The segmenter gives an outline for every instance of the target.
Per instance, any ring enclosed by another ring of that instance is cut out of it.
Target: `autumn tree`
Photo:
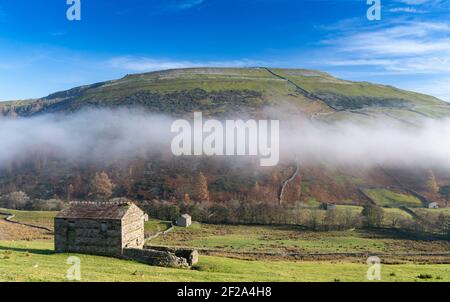
[[[439,192],[440,195],[444,198],[446,203],[446,207],[448,207],[448,203],[450,202],[450,185],[446,185],[448,186],[444,186],[440,187]]]
[[[185,193],[183,199],[183,200],[186,205],[190,205],[191,203],[191,199],[189,194],[187,193]]]
[[[6,199],[7,201],[6,203],[8,208],[15,209],[21,209],[25,208],[26,205],[30,199],[27,194],[21,191],[16,191],[18,192],[13,192],[7,195]]]
[[[434,193],[436,193],[439,191],[439,187],[437,183],[436,178],[433,171],[430,168],[427,172],[427,178],[426,183],[427,189]]]
[[[259,201],[261,196],[261,188],[258,182],[256,182],[251,191],[251,199],[257,201]]]
[[[108,173],[102,172],[100,173],[96,173],[91,183],[91,191],[89,195],[92,196],[97,199],[102,200],[106,200],[111,197],[114,187],[114,185],[107,174]]]
[[[208,185],[207,180],[205,176],[202,172],[199,172],[196,177],[195,182],[195,188],[194,186],[195,192],[195,196],[197,201],[209,201],[209,196]]]
[[[384,216],[384,212],[382,208],[376,205],[371,204],[367,205],[363,208],[362,214],[368,227],[380,227],[382,224]]]
[[[67,188],[67,202],[70,202],[73,192],[74,194],[75,189],[73,185],[71,184],[69,184]]]

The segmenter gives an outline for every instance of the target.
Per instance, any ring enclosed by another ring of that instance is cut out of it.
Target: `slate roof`
[[[128,202],[71,202],[68,207],[64,209],[57,214],[56,218],[71,219],[94,219],[121,220],[133,204]]]

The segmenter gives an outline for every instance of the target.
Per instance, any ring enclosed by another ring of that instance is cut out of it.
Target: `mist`
[[[283,148],[302,163],[324,163],[332,165],[349,165],[369,168],[379,165],[397,168],[437,168],[450,170],[450,119],[440,120],[422,119],[417,127],[386,119],[375,119],[365,123],[358,123],[342,121],[331,124],[319,124],[308,121],[289,121],[290,126],[282,133]]]
[[[94,162],[115,161],[123,160],[138,156],[144,156],[148,154],[163,151],[165,145],[170,146],[170,138],[167,129],[170,129],[171,119],[163,115],[155,115],[139,109],[93,110],[88,109],[69,115],[55,115],[51,114],[28,118],[22,118],[14,120],[6,119],[0,119],[0,166],[12,161],[25,161],[31,156],[38,154],[49,154],[57,158],[70,161],[86,162],[90,163]]]
[[[126,160],[139,156],[144,157],[154,153],[171,154],[170,144],[175,134],[170,132],[171,125],[175,118],[166,115],[150,113],[142,109],[90,109],[67,115],[57,115],[49,114],[28,118],[12,119],[0,118],[0,168],[12,162],[26,161],[39,154],[47,154],[62,160],[90,163],[109,161],[113,162]],[[280,118],[281,127],[280,134],[282,161],[296,160],[303,164],[357,165],[368,168],[375,165],[398,167],[437,167],[450,170],[450,120],[432,120],[424,119],[419,126],[413,126],[382,119],[374,119],[367,123],[358,123],[345,121],[327,124],[305,118],[292,117]]]

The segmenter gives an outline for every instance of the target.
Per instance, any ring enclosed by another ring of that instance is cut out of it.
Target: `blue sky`
[[[382,83],[431,94],[450,102],[450,0],[382,0],[382,17],[380,21],[370,21],[365,17],[368,6],[365,0],[103,0],[81,0],[81,21],[68,21],[66,17],[66,0],[34,0],[20,1],[0,0],[0,100],[42,97],[53,92],[95,82],[119,78],[127,74],[171,68],[202,66],[263,66],[319,69],[345,79]]]

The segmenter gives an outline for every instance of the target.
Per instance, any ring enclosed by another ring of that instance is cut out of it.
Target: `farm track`
[[[12,220],[15,216],[16,215],[6,212],[0,212],[0,215],[3,215],[8,217],[4,218],[4,221],[11,223],[28,227],[38,229],[47,231],[51,233],[53,233],[53,230],[49,228],[41,226],[25,223],[20,222]]]
[[[282,182],[279,192],[279,202],[280,206],[283,202],[283,198],[285,193],[286,188],[288,185],[290,183],[297,177],[300,171],[300,166],[298,162],[299,161],[296,161],[296,165],[294,173],[288,178]]]
[[[162,235],[165,235],[172,231],[174,229],[174,225],[172,223],[166,230],[158,232],[152,235],[146,236],[145,237],[145,241],[147,242],[157,238],[158,237]]]

